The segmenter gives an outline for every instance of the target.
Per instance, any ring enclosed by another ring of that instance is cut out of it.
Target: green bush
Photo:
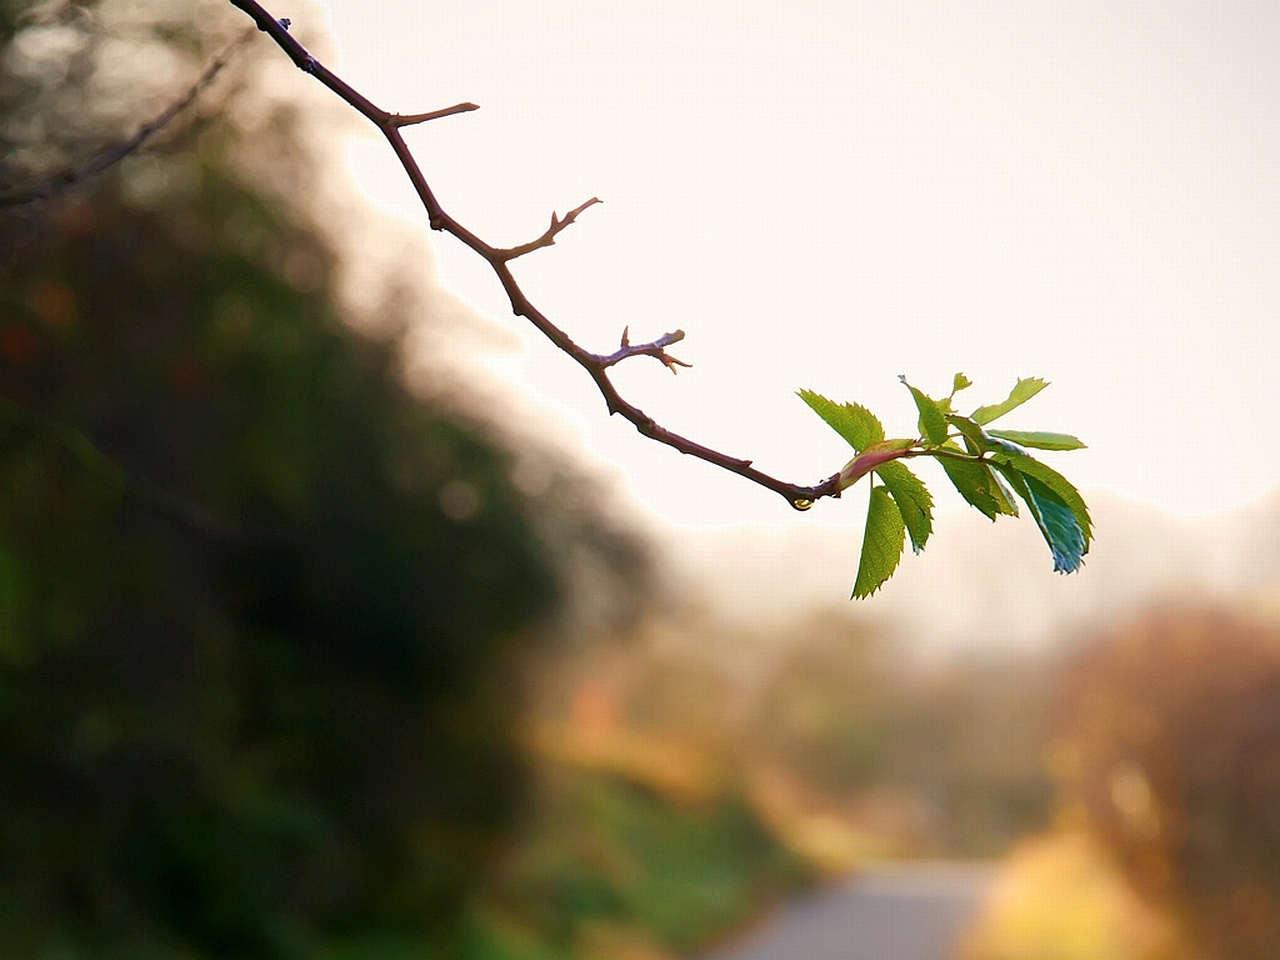
[[[697,803],[677,803],[640,783],[605,773],[567,768],[548,771],[537,820],[506,859],[494,896],[495,901],[550,943],[573,947],[602,930],[683,954],[741,926],[764,905],[811,877],[812,869],[780,845],[741,794],[729,789]]]
[[[422,401],[402,381],[397,345],[353,334],[335,295],[336,256],[298,208],[242,178],[238,128],[222,119],[196,120],[168,145],[51,201],[0,211],[0,920],[6,957],[311,957],[326,945],[396,939],[449,942],[523,791],[523,762],[513,737],[518,663],[552,634],[567,597],[570,548],[622,576],[640,570],[639,552],[556,486],[535,498],[511,482],[517,457],[479,421]],[[31,99],[0,101],[5,177],[22,180],[17,143],[22,132],[78,129],[53,122],[67,91],[30,87],[29,97],[46,97],[50,123],[30,126]],[[287,114],[255,131],[254,149],[298,154]],[[9,16],[0,39],[0,65],[21,31]],[[79,102],[87,132],[95,104]]]

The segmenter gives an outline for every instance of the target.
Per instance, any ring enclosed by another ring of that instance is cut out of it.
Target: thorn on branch
[[[678,367],[691,368],[692,364],[680,360],[669,355],[664,352],[659,352],[656,357],[671,371],[673,375],[678,374]]]
[[[384,111],[315,60],[288,32],[289,21],[274,19],[257,0],[229,0],[248,15],[304,71],[311,74],[354,109],[383,130],[423,203],[433,230],[449,232],[489,263],[507,293],[515,314],[526,317],[559,348],[587,369],[600,391],[610,415],[620,414],[642,434],[675,449],[739,475],[783,496],[797,509],[806,509],[819,498],[840,496],[838,474],[815,486],[801,486],[781,481],[756,469],[749,460],[739,460],[678,435],[660,426],[639,408],[624,399],[610,381],[607,368],[631,356],[644,354],[655,357],[674,373],[681,367],[692,366],[667,354],[665,348],[685,338],[680,329],[647,344],[631,345],[628,329],[624,329],[619,349],[606,357],[586,351],[531,305],[517,284],[506,262],[555,242],[555,237],[589,207],[602,201],[594,197],[560,217],[553,211],[549,227],[538,239],[510,249],[495,249],[443,212],[398,128],[477,108],[474,104],[463,104],[426,114],[399,116]]]
[[[287,32],[291,26],[291,20],[288,18],[281,18],[277,21],[281,28]]]
[[[678,372],[679,367],[691,368],[692,364],[680,360],[666,353],[665,347],[685,339],[684,330],[677,330],[666,334],[651,343],[632,345],[629,339],[629,325],[622,333],[619,349],[612,354],[601,356],[597,355],[594,359],[603,370],[633,356],[644,355],[651,356],[658,360],[674,374]]]

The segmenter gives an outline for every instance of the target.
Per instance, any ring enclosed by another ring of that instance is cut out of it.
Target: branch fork
[[[666,334],[649,343],[633,345],[629,339],[629,327],[625,327],[622,334],[619,349],[608,355],[595,355],[594,359],[603,370],[633,356],[651,356],[663,363],[673,374],[678,373],[678,367],[691,368],[692,364],[680,360],[667,354],[665,348],[684,339],[686,335],[684,331],[679,329]]]

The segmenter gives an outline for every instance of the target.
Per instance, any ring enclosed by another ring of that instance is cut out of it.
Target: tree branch
[[[685,333],[682,329],[666,334],[651,343],[632,345],[629,341],[629,328],[624,328],[619,349],[611,354],[603,356],[597,355],[597,360],[602,367],[608,367],[632,356],[641,355],[652,356],[659,360],[674,374],[678,372],[678,367],[690,368],[692,365],[668,355],[665,351],[665,347],[684,339]]]
[[[616,413],[633,424],[642,435],[741,476],[781,495],[796,509],[808,509],[817,499],[840,496],[839,473],[811,486],[785,482],[755,469],[750,460],[735,458],[688,439],[659,425],[645,412],[621,396],[609,377],[608,368],[633,355],[655,356],[671,370],[687,365],[666,354],[665,347],[685,337],[679,329],[645,345],[630,346],[625,331],[620,349],[609,355],[594,354],[579,345],[529,301],[510,270],[509,262],[525,254],[553,244],[556,236],[599,199],[594,197],[560,218],[553,213],[550,226],[539,238],[513,248],[494,248],[456,221],[442,208],[399,130],[409,124],[476,109],[472,103],[407,117],[393,114],[378,107],[318,61],[289,32],[289,21],[274,18],[255,0],[230,0],[279,46],[301,70],[313,76],[382,131],[400,161],[426,211],[432,229],[449,233],[487,261],[505,290],[515,315],[528,319],[552,343],[586,370],[597,386],[611,415]]]
[[[577,216],[591,206],[603,202],[598,198],[594,197],[570,211],[562,219],[553,211],[548,229],[537,239],[515,247],[494,251],[502,260],[508,261],[524,255],[538,249],[555,244],[555,237],[566,228],[576,221]]]
[[[227,65],[235,52],[253,36],[253,29],[247,29],[217,55],[184,96],[141,127],[130,138],[103,151],[80,167],[67,169],[45,177],[34,183],[0,191],[0,207],[16,206],[40,200],[50,199],[88,178],[101,173],[118,163],[139,149],[189,107]]]

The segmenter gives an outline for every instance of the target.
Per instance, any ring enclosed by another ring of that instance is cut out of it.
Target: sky
[[[1106,489],[1188,518],[1257,501],[1280,484],[1277,323],[1280,307],[1280,4],[1262,3],[979,3],[553,2],[488,0],[436,5],[407,0],[321,0],[293,16],[295,31],[350,83],[385,109],[408,114],[473,100],[481,110],[410,130],[409,140],[445,209],[483,238],[503,247],[534,238],[556,211],[601,198],[553,247],[517,261],[515,273],[532,300],[583,346],[608,353],[626,326],[637,343],[680,327],[688,337],[671,352],[694,365],[675,377],[646,357],[620,365],[615,379],[625,395],[671,429],[796,483],[817,483],[842,466],[850,451],[794,394],[801,387],[870,406],[894,436],[915,433],[915,409],[897,377],[942,396],[959,370],[976,384],[960,398],[975,406],[1001,399],[1019,376],[1044,376],[1053,386],[1008,418],[1008,427],[1072,432],[1089,448],[1046,458],[1086,492]],[[799,516],[778,495],[644,439],[606,409],[587,376],[512,315],[488,267],[449,237],[432,234],[385,140],[344,130],[341,150],[370,208],[410,226],[386,232],[388,244],[423,243],[422,278],[484,319],[493,332],[470,361],[509,389],[500,415],[583,453],[645,513],[686,528],[861,522],[862,503],[830,502]],[[945,476],[926,465],[921,470],[946,509]]]

